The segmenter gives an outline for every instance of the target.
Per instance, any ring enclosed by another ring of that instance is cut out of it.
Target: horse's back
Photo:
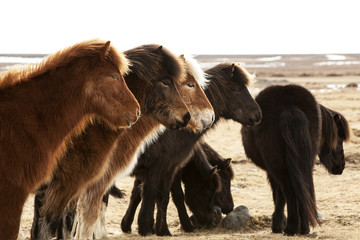
[[[299,116],[295,116],[290,123],[288,118],[286,123],[296,125],[298,120],[304,117],[309,123],[307,132],[309,130],[311,137],[312,144],[316,149],[319,138],[320,120],[319,107],[315,99],[311,93],[303,87],[295,85],[287,85],[285,86],[271,86],[261,91],[255,99],[262,110],[263,116],[263,120],[259,125],[252,127],[243,127],[241,133],[242,131],[243,144],[247,155],[255,164],[264,169],[271,165],[273,161],[279,161],[276,159],[285,159],[286,151],[286,145],[284,137],[281,133],[284,130],[280,123],[284,121],[283,117],[291,116],[291,112],[299,112]],[[267,158],[265,163],[264,156]]]

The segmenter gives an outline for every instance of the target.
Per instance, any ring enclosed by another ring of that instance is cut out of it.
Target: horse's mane
[[[161,72],[164,65],[165,65],[167,72],[173,74],[171,77],[185,79],[185,72],[183,68],[183,65],[177,56],[176,56],[164,47],[160,45],[154,44],[148,44],[146,45],[142,45],[124,52],[127,57],[131,60],[130,68],[132,73],[136,74],[139,78],[147,81],[151,83],[154,80],[160,75],[164,75]]]
[[[237,64],[231,63],[221,63],[212,68],[207,70],[206,72],[209,76],[211,78],[215,78],[219,80],[226,79],[229,77],[226,75],[230,73],[225,71],[221,71],[223,68],[223,70],[228,69],[230,70],[232,75],[237,74],[241,76],[243,82],[247,87],[255,77],[255,74],[251,74],[243,67]]]
[[[210,145],[209,145],[205,142],[204,141],[201,145],[202,148],[206,155],[207,155],[209,163],[213,166],[220,165],[220,166],[224,166],[224,158],[217,152],[213,149],[212,149]],[[231,168],[230,166],[225,169],[233,180],[234,177],[234,173],[232,167]]]
[[[52,54],[45,58],[40,63],[36,64],[30,64],[22,66],[16,66],[11,68],[5,72],[0,75],[0,89],[19,83],[55,70],[60,67],[66,66],[67,65],[74,60],[84,57],[90,57],[102,54],[104,54],[105,58],[104,60],[109,61],[115,65],[119,67],[121,73],[126,74],[129,70],[129,63],[124,54],[120,53],[112,46],[107,50],[104,48],[106,43],[108,42],[97,39],[93,39],[79,43],[64,49]]]
[[[231,63],[221,63],[205,71],[209,80],[209,86],[212,86],[206,89],[207,93],[206,94],[208,98],[212,104],[214,108],[220,107],[226,105],[226,91],[232,91],[231,87],[227,80],[235,75],[238,77],[235,79],[240,79],[240,82],[245,85],[248,86],[255,75],[250,74],[246,69],[237,64]],[[222,94],[217,94],[218,89],[224,89]],[[221,86],[220,88],[217,86]]]
[[[333,149],[335,149],[336,148],[339,137],[342,137],[344,141],[348,141],[350,138],[350,132],[348,123],[344,116],[337,112],[333,110],[327,108],[322,105],[320,105],[322,120],[322,140],[321,142],[323,146],[325,144]],[[334,119],[334,115],[338,115],[338,118],[340,122],[341,128],[342,129],[339,129]],[[337,132],[340,130],[343,134],[343,136],[339,136]]]
[[[207,86],[209,81],[206,77],[207,77],[207,74],[201,69],[199,64],[197,60],[190,56],[183,55],[179,56],[184,59],[186,71],[190,73],[189,74],[193,76],[202,89],[206,89]]]

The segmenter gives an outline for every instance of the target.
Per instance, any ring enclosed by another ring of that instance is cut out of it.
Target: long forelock
[[[35,64],[30,64],[22,66],[15,66],[11,68],[6,72],[0,75],[0,89],[13,85],[19,82],[26,81],[30,79],[52,71],[59,67],[65,66],[74,60],[83,57],[89,57],[98,55],[103,53],[103,48],[107,42],[97,39],[92,40],[84,41],[71,46],[52,54],[45,58],[39,63]],[[112,63],[119,67],[120,71],[124,73],[128,72],[128,62],[125,56],[121,54],[112,46],[109,53],[107,57]]]
[[[187,55],[184,56],[185,60],[185,67],[188,73],[194,77],[194,78],[203,90],[207,88],[209,81],[209,79],[207,79],[207,75],[201,68],[197,60],[190,56],[185,56]]]

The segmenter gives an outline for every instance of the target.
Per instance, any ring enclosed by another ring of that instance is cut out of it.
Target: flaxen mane
[[[29,64],[21,67],[17,66],[13,67],[6,72],[0,75],[0,89],[6,88],[19,82],[26,81],[33,78],[55,70],[58,68],[68,65],[72,61],[79,58],[89,56],[93,56],[105,53],[103,52],[105,41],[94,39],[95,40],[90,40],[79,43],[50,55],[43,60],[37,64]],[[122,53],[118,52],[115,48],[111,46],[109,52],[104,54],[110,62],[119,67],[121,74],[126,74],[129,70],[129,63],[126,57]]]

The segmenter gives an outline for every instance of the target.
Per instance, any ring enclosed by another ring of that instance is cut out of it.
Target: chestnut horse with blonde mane
[[[50,182],[39,191],[35,198],[35,211],[32,229],[32,239],[45,238],[50,238],[55,235],[58,227],[57,238],[69,238],[71,233],[62,231],[62,216],[67,205],[76,206],[76,201],[83,190],[102,176],[109,165],[109,161],[114,155],[118,145],[125,145],[127,150],[121,150],[126,155],[122,156],[117,152],[119,159],[115,160],[125,170],[132,160],[136,158],[136,151],[142,151],[145,145],[154,141],[163,130],[162,124],[169,128],[174,129],[185,126],[190,119],[188,111],[190,111],[192,116],[188,126],[198,132],[212,124],[213,116],[213,111],[211,106],[195,79],[189,75],[185,79],[185,69],[188,73],[191,68],[183,64],[182,57],[178,58],[166,49],[158,45],[143,45],[125,52],[131,63],[131,72],[124,77],[129,87],[139,101],[142,111],[142,115],[138,123],[124,131],[114,131],[110,129],[103,122],[96,122],[86,128],[82,135],[73,140],[73,144],[61,160]],[[72,222],[65,222],[66,229],[71,228]],[[72,184],[66,184],[71,178]],[[188,106],[184,105],[183,99]]]
[[[112,127],[116,128],[129,126],[137,120],[139,113],[139,105],[135,98],[126,85],[122,75],[128,72],[128,60],[106,41],[92,40],[77,44],[64,50],[51,55],[41,63],[21,68],[14,68],[0,76],[0,210],[0,238],[9,240],[17,238],[21,214],[24,203],[30,193],[40,184],[49,178],[60,156],[65,152],[67,140],[72,136],[82,131],[87,124],[95,116],[99,116]]]

